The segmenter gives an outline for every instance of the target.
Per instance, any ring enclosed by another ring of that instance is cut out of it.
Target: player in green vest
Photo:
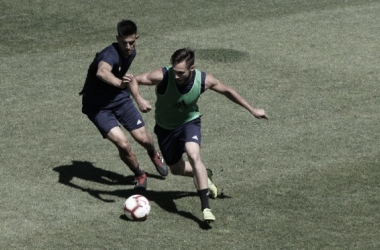
[[[195,58],[194,51],[186,48],[175,51],[171,58],[171,66],[157,69],[153,71],[141,74],[133,77],[129,84],[130,91],[138,106],[142,112],[149,112],[152,108],[150,103],[141,96],[139,92],[138,85],[156,85],[156,94],[155,113],[156,125],[154,129],[162,155],[167,164],[170,168],[172,174],[193,177],[196,188],[200,197],[204,221],[208,222],[212,222],[216,219],[210,208],[209,201],[209,195],[215,199],[217,196],[217,188],[208,177],[209,172],[205,167],[200,156],[201,134],[201,116],[197,104],[198,99],[203,92],[209,89],[221,94],[248,110],[253,116],[259,119],[268,119],[266,112],[262,109],[252,107],[240,94],[217,79],[212,75],[196,69],[194,64]],[[185,161],[182,156],[186,153],[189,161]]]

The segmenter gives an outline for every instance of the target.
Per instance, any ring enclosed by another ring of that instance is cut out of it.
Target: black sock
[[[208,193],[209,195],[209,189],[207,188],[208,189],[198,190],[199,197],[200,195],[201,203],[201,208],[202,212],[205,208],[210,208],[209,202],[209,198]]]
[[[144,171],[139,167],[139,163],[136,168],[132,169],[130,169],[134,172],[135,176],[140,176],[144,174]]]
[[[157,153],[156,150],[147,150],[147,152],[150,158],[153,158],[156,154]]]

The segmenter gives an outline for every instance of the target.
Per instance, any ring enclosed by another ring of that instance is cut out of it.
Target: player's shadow
[[[77,178],[84,180],[95,182],[102,184],[109,185],[128,185],[128,184],[132,185],[134,178],[131,176],[126,176],[110,171],[95,167],[91,162],[83,161],[72,161],[72,165],[67,165],[56,167],[53,170],[59,173],[59,178],[58,182],[67,185],[72,186],[71,180],[76,177]]]
[[[126,198],[134,194],[142,194],[152,202],[154,202],[167,212],[174,213],[197,222],[202,229],[207,229],[211,228],[210,226],[189,212],[178,210],[174,201],[186,197],[194,197],[199,195],[195,192],[167,191],[158,191],[148,190],[144,191],[134,190],[132,186],[134,181],[134,176],[126,176],[110,171],[99,168],[95,166],[90,162],[82,161],[73,161],[71,165],[67,165],[55,167],[53,170],[59,173],[59,177],[58,182],[73,188],[86,192],[90,195],[104,202],[115,202],[115,200],[104,198],[102,196],[112,196]],[[78,178],[84,180],[106,185],[128,185],[131,186],[124,189],[119,189],[112,191],[100,190],[88,188],[77,185],[72,182],[73,178]],[[161,179],[161,176],[153,175],[147,173],[150,179],[151,177]],[[122,214],[121,219],[127,219]]]

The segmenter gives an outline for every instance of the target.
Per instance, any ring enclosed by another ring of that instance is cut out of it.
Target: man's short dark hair
[[[117,25],[117,32],[119,37],[125,36],[129,36],[135,34],[137,34],[137,28],[136,24],[132,21],[127,19],[122,19]]]
[[[195,58],[195,51],[188,48],[183,48],[174,52],[172,56],[171,57],[171,62],[172,66],[174,66],[184,61],[186,61],[186,64],[189,69],[193,64],[194,66]]]

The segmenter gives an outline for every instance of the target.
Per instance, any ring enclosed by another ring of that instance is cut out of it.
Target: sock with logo
[[[210,208],[209,202],[209,198],[208,193],[209,195],[209,189],[207,188],[208,189],[198,190],[199,197],[200,195],[201,203],[201,208],[202,212],[205,208]]]

